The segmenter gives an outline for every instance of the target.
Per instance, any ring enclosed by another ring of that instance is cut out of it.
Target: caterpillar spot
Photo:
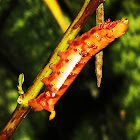
[[[78,48],[77,49],[78,51],[82,51]]]
[[[81,61],[79,62],[75,65],[75,67],[79,67],[84,65],[86,63],[82,61]]]
[[[77,50],[76,48],[73,49],[75,53]]]
[[[82,56],[85,57],[90,56],[90,53],[86,53]]]
[[[105,24],[104,22],[100,24],[100,28],[103,29]]]
[[[60,73],[60,71],[58,71],[57,74],[58,76]]]
[[[110,17],[106,22],[106,24],[111,22],[111,21]]]
[[[98,47],[93,44],[93,45],[90,46],[94,49],[98,49]]]
[[[67,79],[70,79],[76,76],[78,74],[72,73],[70,73]]]
[[[86,44],[90,46],[90,42],[86,42],[88,43]]]
[[[111,24],[108,24],[109,29],[113,24],[114,23],[109,23]]]
[[[44,101],[41,102],[41,103],[44,107],[46,105]]]
[[[46,106],[46,99],[44,98],[43,97],[40,101],[40,103],[43,107]]]
[[[100,35],[96,34],[96,37],[99,38],[99,36]]]
[[[45,95],[50,96],[50,93],[48,92],[45,93],[47,94]]]
[[[82,55],[83,57],[86,56],[87,56],[87,52],[85,51],[83,51],[79,54]]]
[[[61,75],[63,72],[64,71],[60,71]]]
[[[57,85],[54,83],[52,83],[52,85]]]
[[[69,59],[65,59],[66,64],[68,61],[69,63]]]

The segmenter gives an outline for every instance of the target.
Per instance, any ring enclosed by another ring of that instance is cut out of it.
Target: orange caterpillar
[[[106,22],[102,23],[100,26],[96,26],[86,33],[85,33],[81,36],[75,39],[71,40],[68,41],[69,45],[68,49],[62,52],[57,53],[61,58],[59,62],[55,64],[51,64],[50,67],[53,71],[51,75],[42,79],[42,81],[46,86],[46,90],[35,99],[30,99],[28,103],[35,111],[40,111],[44,109],[52,113],[51,114],[49,118],[49,120],[50,120],[54,118],[56,113],[54,109],[54,106],[61,96],[62,96],[79,73],[90,58],[98,52],[104,48],[110,43],[116,39],[114,38],[117,38],[124,34],[128,27],[128,20],[124,18],[123,19],[112,22],[111,23],[110,19]]]

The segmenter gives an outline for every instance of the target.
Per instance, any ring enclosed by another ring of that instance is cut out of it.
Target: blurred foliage
[[[104,57],[103,76],[101,88],[97,89],[96,84],[96,79],[94,71],[94,57],[89,61],[66,93],[56,105],[56,110],[57,114],[55,119],[49,122],[48,121],[48,111],[37,112],[31,111],[22,123],[11,140],[32,140],[45,139],[43,138],[54,140],[86,140],[126,140],[136,140],[140,139],[140,113],[139,109],[140,103],[140,47],[139,49],[140,43],[140,3],[135,0],[128,1],[126,0],[109,0],[104,2],[105,12],[105,19],[110,18],[113,20],[120,19],[123,17],[127,17],[130,23],[129,28],[125,35],[118,39],[107,47],[104,51]],[[25,77],[25,82],[23,86],[25,92],[45,62],[63,34],[52,14],[43,2],[38,0],[34,1],[30,0],[21,1],[23,0],[1,0],[0,5],[0,82],[0,129],[2,129],[9,118],[10,114],[14,111],[17,103],[18,91],[17,92],[18,76],[20,73],[24,73]],[[62,9],[67,17],[66,18],[72,21],[74,16],[77,14],[84,1],[78,0],[58,0]],[[95,13],[87,23],[82,31],[83,32],[87,31],[95,25]]]

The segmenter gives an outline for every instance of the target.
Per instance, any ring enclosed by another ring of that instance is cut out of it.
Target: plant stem
[[[2,131],[1,130],[0,136],[0,140],[9,140],[12,136],[22,121],[26,116],[31,108],[28,106],[28,102],[31,98],[35,98],[38,95],[44,84],[41,81],[42,78],[50,75],[52,71],[49,67],[51,63],[55,63],[54,64],[58,62],[60,58],[57,55],[59,51],[63,51],[67,49],[68,47],[67,41],[76,37],[76,36],[87,21],[91,14],[95,11],[99,4],[103,2],[103,0],[85,0],[85,1],[82,7],[77,16],[72,23],[61,39],[60,41],[54,50],[52,54],[43,67],[33,82],[31,86],[30,86],[25,94],[24,98],[22,99],[22,103],[17,105],[16,109],[15,110],[12,114],[11,117]]]
[[[44,0],[44,1],[49,8],[53,15],[57,21],[62,31],[65,32],[68,27],[68,25],[66,21],[62,11],[57,1],[58,0]]]

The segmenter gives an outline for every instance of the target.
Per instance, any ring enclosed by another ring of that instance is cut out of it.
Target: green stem
[[[91,14],[95,11],[99,4],[103,2],[103,0],[85,0],[85,1],[82,7],[77,16],[72,23],[61,39],[60,41],[54,50],[51,56],[47,61],[35,79],[32,84],[28,89],[21,103],[22,104],[18,104],[10,119],[0,134],[0,140],[6,140],[10,139],[12,135],[13,135],[17,128],[28,113],[30,109],[29,105],[28,107],[28,102],[31,98],[35,98],[38,95],[44,84],[41,81],[42,78],[50,75],[52,71],[49,67],[51,63],[56,63],[58,62],[60,58],[57,55],[59,51],[63,51],[67,49],[68,47],[67,41],[76,37],[76,36],[87,21]]]

